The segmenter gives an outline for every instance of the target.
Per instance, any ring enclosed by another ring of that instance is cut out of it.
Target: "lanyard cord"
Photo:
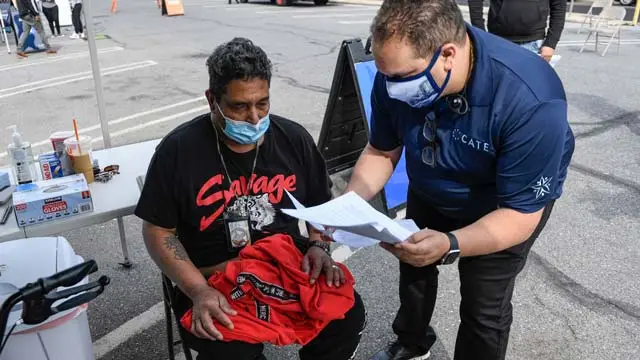
[[[226,165],[222,152],[221,153],[220,141],[218,133],[218,130],[212,120],[212,125],[213,125],[216,137],[216,142],[217,148],[224,171],[227,178],[227,182],[229,183],[229,187],[231,188],[232,184],[231,178]],[[248,196],[252,191],[253,182],[259,151],[259,147],[256,142],[256,152],[253,163],[251,171],[249,182],[247,189],[247,193],[242,195]]]

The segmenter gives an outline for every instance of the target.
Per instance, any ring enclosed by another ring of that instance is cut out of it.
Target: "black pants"
[[[344,319],[333,321],[322,330],[319,335],[300,350],[299,355],[301,360],[348,360],[353,358],[359,344],[362,332],[366,324],[365,308],[359,294],[355,291],[355,304],[346,314]],[[198,338],[186,331],[180,326],[180,332],[183,339],[190,348],[198,352],[197,360],[262,360],[267,359],[262,355],[264,344],[254,344],[237,341],[226,342],[222,341],[211,341]],[[177,289],[174,310],[179,316],[192,306],[191,302],[188,297]]]
[[[480,256],[460,258],[458,264],[461,286],[460,323],[455,346],[455,360],[501,360],[505,357],[512,317],[511,299],[517,274],[523,269],[530,249],[549,217],[553,206],[553,201],[544,210],[541,220],[531,237],[524,242],[511,248],[492,254]],[[436,335],[430,324],[436,300],[438,283],[438,269],[435,264],[419,268],[400,262],[400,276],[399,293],[401,305],[393,324],[393,329],[401,344],[421,347],[425,350],[430,349],[436,340]],[[406,218],[413,219],[420,228],[426,227],[443,232],[448,232],[468,225],[475,221],[463,221],[444,216],[423,202],[415,193],[409,190]]]
[[[75,4],[72,10],[72,21],[74,28],[75,33],[78,34],[82,34],[83,32],[83,26],[81,18],[82,8],[82,3],[77,3],[79,4]]]
[[[43,7],[42,9],[47,20],[52,34],[56,34],[59,35],[61,34],[60,30],[59,17],[59,9],[57,5],[56,6],[51,8],[47,8]],[[57,30],[58,31],[54,31],[54,24],[55,26],[55,30]]]

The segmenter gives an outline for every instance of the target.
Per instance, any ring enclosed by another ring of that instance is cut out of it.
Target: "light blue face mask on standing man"
[[[270,120],[269,113],[258,121],[255,125],[245,121],[240,121],[234,120],[224,115],[219,105],[216,102],[216,106],[225,120],[225,126],[223,130],[224,134],[237,143],[246,145],[251,144],[256,144],[261,137],[265,134],[270,125]]]
[[[386,85],[387,91],[390,97],[404,102],[415,108],[419,108],[428,107],[440,97],[447,85],[452,71],[449,70],[442,86],[438,85],[432,75],[431,72],[440,55],[441,47],[435,53],[426,69],[421,73],[405,78],[386,78]]]

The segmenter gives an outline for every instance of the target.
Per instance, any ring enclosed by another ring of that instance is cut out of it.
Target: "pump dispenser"
[[[14,182],[18,184],[26,184],[35,181],[34,161],[31,144],[29,142],[23,141],[22,136],[17,130],[17,125],[12,125],[7,128],[13,131],[12,136],[13,142],[8,145],[8,152],[13,171]]]

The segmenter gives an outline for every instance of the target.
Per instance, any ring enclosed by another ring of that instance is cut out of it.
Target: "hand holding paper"
[[[402,262],[409,264],[415,267],[423,267],[434,263],[438,261],[449,251],[450,245],[447,235],[441,232],[429,229],[424,229],[413,234],[407,241],[393,245],[381,243],[381,246],[398,258]]]
[[[287,192],[296,209],[282,209],[283,213],[308,222],[317,229],[324,231],[328,228],[337,229],[333,234],[334,240],[355,247],[369,246],[381,241],[393,244],[402,242],[418,230],[413,222],[402,225],[376,210],[354,192],[350,192],[326,203],[314,207],[306,208],[289,193]]]

